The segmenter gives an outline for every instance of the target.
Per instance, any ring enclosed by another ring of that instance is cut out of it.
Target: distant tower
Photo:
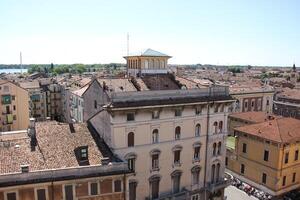
[[[293,72],[296,72],[296,67],[294,62],[293,67]]]
[[[20,52],[20,64],[21,74],[22,72],[22,67],[23,69],[22,62],[22,52]]]

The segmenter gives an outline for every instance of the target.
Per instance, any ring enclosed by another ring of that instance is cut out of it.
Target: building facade
[[[0,84],[1,106],[0,129],[1,132],[16,130],[23,130],[28,128],[29,116],[29,107],[28,92],[24,89],[11,82],[4,80],[0,80]]]
[[[223,199],[223,189],[228,185],[228,179],[224,178],[225,162],[225,145],[227,130],[227,123],[228,109],[233,101],[229,95],[227,87],[216,87],[212,88],[189,90],[146,91],[128,92],[115,92],[107,94],[111,97],[110,103],[90,120],[101,136],[117,155],[128,162],[129,168],[134,171],[134,175],[128,177],[129,199],[165,199],[169,198],[182,199],[206,199],[210,197],[216,199]]]
[[[233,144],[227,146],[226,164],[227,168],[234,176],[251,185],[278,198],[285,193],[300,187],[300,180],[299,175],[300,171],[299,152],[299,142],[300,136],[298,131],[300,127],[300,121],[292,118],[273,118],[260,123],[253,124],[235,128]]]

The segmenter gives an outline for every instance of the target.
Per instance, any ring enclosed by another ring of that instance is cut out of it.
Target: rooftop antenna
[[[20,63],[21,73],[22,75],[22,52],[20,52]]]
[[[129,56],[129,33],[127,33],[127,56]]]

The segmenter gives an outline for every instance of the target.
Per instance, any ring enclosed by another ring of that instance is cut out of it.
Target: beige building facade
[[[24,89],[18,86],[11,82],[4,80],[0,80],[0,84],[1,106],[0,129],[0,131],[6,132],[5,131],[19,130],[23,130],[28,128],[29,120],[29,107],[28,92]]]

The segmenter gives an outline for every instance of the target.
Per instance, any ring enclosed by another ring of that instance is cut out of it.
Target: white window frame
[[[96,196],[101,194],[100,188],[100,184],[99,181],[89,181],[88,184],[88,192],[89,196]],[[93,183],[97,183],[97,187],[98,193],[97,195],[92,195],[91,192],[91,184]]]
[[[63,200],[66,200],[65,196],[66,196],[65,190],[65,186],[72,185],[73,194],[73,198],[76,199],[76,190],[75,192],[76,188],[74,183],[69,183],[71,184],[64,184],[62,185],[63,189],[62,188],[63,192]]]
[[[19,194],[18,190],[12,190],[10,191],[5,191],[4,194],[4,200],[9,200],[7,198],[7,194],[10,193],[16,193],[16,200],[19,200]]]
[[[46,200],[49,200],[48,188],[46,187],[36,187],[38,188],[34,188],[34,192],[35,200],[38,200],[37,190],[44,189],[45,191]]]
[[[200,194],[195,194],[191,196],[191,200],[196,200],[200,200]],[[195,198],[196,198],[197,199],[195,199]]]

